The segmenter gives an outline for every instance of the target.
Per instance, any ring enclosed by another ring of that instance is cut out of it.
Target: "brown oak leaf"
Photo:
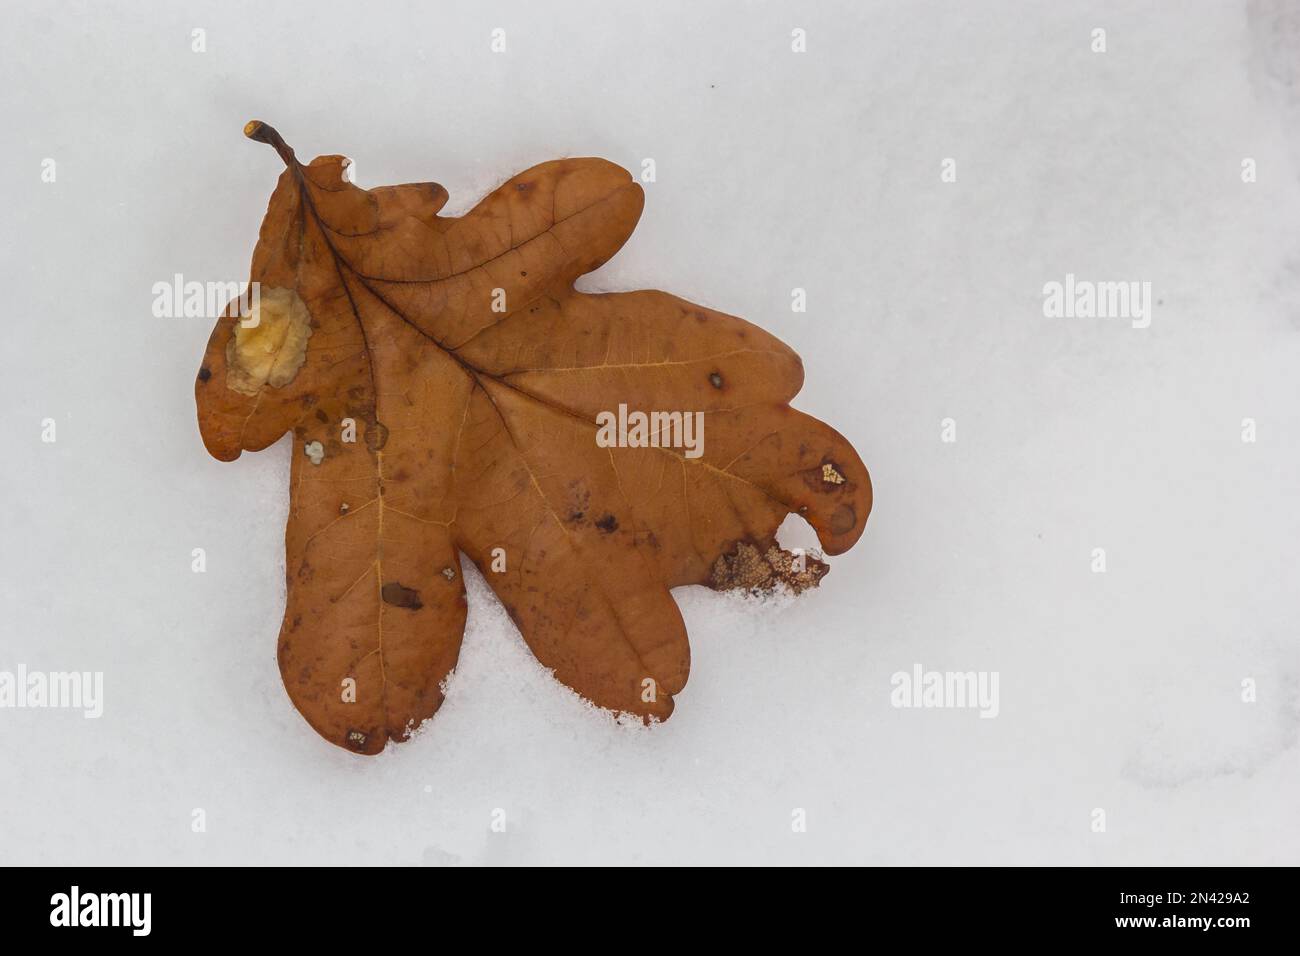
[[[294,705],[327,741],[370,755],[405,737],[442,704],[444,681],[456,664],[466,617],[461,552],[480,569],[540,662],[564,683],[600,707],[663,720],[687,680],[690,654],[684,623],[669,588],[696,583],[718,588],[815,585],[826,565],[780,550],[774,532],[791,511],[808,520],[829,555],[849,549],[862,532],[872,503],[869,474],[851,446],[837,431],[787,405],[802,385],[802,362],[787,346],[752,324],[655,290],[585,295],[573,283],[608,260],[631,235],[643,207],[643,191],[624,169],[589,157],[542,163],[505,182],[462,217],[439,217],[448,193],[434,182],[362,189],[350,182],[343,156],[322,156],[303,166],[273,128],[254,120],[245,135],[274,147],[287,166],[271,198],[250,268],[260,292],[251,310],[232,302],[211,336],[196,383],[199,425],[207,450],[220,461],[268,447],[290,430],[294,437],[286,544],[287,601],[277,657]],[[629,424],[622,445],[598,438],[623,405],[625,414],[661,412],[650,435]],[[693,453],[685,430],[698,411],[703,441]]]

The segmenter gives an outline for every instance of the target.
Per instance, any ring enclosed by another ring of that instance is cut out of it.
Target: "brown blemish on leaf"
[[[388,428],[383,423],[376,420],[365,428],[365,441],[368,449],[372,451],[381,451],[387,443],[389,434]]]
[[[838,485],[845,483],[845,478],[836,468],[832,462],[827,462],[822,464],[822,482]]]
[[[590,491],[581,479],[574,479],[568,483],[568,506],[566,514],[566,521],[572,524],[579,524],[585,519],[590,501]],[[528,485],[525,475],[525,481],[520,485],[525,489]]]
[[[608,534],[616,530],[619,526],[616,517],[607,513],[595,522],[595,526],[603,533]]]
[[[257,395],[265,385],[280,388],[293,381],[306,360],[308,341],[312,333],[309,313],[303,300],[293,288],[263,288],[260,293],[260,300],[244,320],[236,321],[226,352],[227,374],[226,387],[245,395]]]
[[[723,386],[723,379],[720,373],[716,371],[710,373],[709,378],[710,384],[716,389],[721,389]]]
[[[200,368],[198,375],[198,379],[203,382],[205,382],[209,380],[211,376],[211,371],[205,366]]]
[[[713,565],[710,584],[716,590],[744,590],[753,593],[768,592],[784,584],[797,594],[818,584],[830,567],[816,556],[805,554],[800,557],[773,544],[762,551],[752,543],[740,540],[732,553],[720,555]]]
[[[839,496],[846,495],[852,497],[856,491],[856,486],[840,469],[838,465],[827,457],[819,465],[803,469],[799,474],[806,487],[821,496]]]
[[[830,520],[830,529],[836,536],[846,534],[856,526],[857,520],[855,509],[849,504],[841,504],[833,513]]]
[[[418,590],[407,587],[394,581],[383,584],[381,591],[381,597],[385,603],[395,606],[413,610],[418,610],[423,607]]]

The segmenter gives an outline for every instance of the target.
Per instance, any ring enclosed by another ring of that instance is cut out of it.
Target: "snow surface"
[[[67,711],[0,710],[0,862],[15,863],[1248,863],[1300,863],[1300,662],[1296,592],[1300,447],[1300,17],[1287,2],[1147,4],[941,3],[312,3],[310,14],[263,2],[93,4],[9,2],[2,37],[5,330],[0,358],[0,458],[8,503],[0,512],[0,669],[103,670],[106,710],[98,721]],[[222,465],[205,455],[194,421],[192,381],[211,322],[151,316],[153,282],[243,278],[279,160],[240,132],[254,116],[275,124],[301,154],[348,153],[364,186],[433,179],[449,188],[453,214],[512,173],[547,158],[588,154],[658,170],[636,235],[585,289],[661,288],[762,324],[803,355],[808,382],[795,403],[848,435],[872,471],[878,501],[865,536],[813,594],[764,602],[689,588],[677,592],[691,634],[693,673],[671,722],[650,728],[622,724],[563,689],[532,658],[482,580],[470,574],[470,625],[446,705],[412,742],[363,760],[321,741],[289,704],[277,671],[288,445]],[[1044,318],[1041,287],[1065,277],[1151,281],[1158,303],[1148,330],[1117,320]],[[913,667],[999,672],[1001,714],[892,708],[889,676]],[[793,287],[807,289],[808,313],[791,313]],[[207,549],[207,573],[190,572],[192,548]],[[957,183],[939,181],[943,158],[957,159]],[[807,53],[790,52],[793,28],[807,30]],[[494,27],[506,29],[507,53],[489,51]],[[1258,183],[1241,182],[1243,158],[1257,161]],[[57,443],[40,442],[45,417],[57,420]],[[945,417],[957,421],[957,442],[939,441]],[[45,157],[57,160],[57,182],[40,182]],[[1107,30],[1107,53],[1090,52],[1096,27]],[[191,52],[193,28],[206,29],[207,52]],[[1258,442],[1240,440],[1246,417],[1258,421]],[[807,833],[791,832],[794,808],[806,810]],[[1244,678],[1257,681],[1257,702],[1241,702]]]

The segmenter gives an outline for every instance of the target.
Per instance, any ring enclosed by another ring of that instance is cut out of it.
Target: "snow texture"
[[[106,709],[98,721],[69,710],[0,710],[0,861],[8,863],[483,863],[1300,864],[1296,472],[1300,465],[1300,17],[1292,3],[607,3],[310,4],[311,12],[263,2],[55,4],[18,0],[1,30],[4,335],[0,366],[5,507],[0,510],[0,669],[103,671]],[[808,383],[794,403],[848,435],[872,471],[878,501],[864,537],[813,593],[764,601],[687,588],[677,592],[691,635],[693,672],[671,721],[649,728],[621,723],[560,686],[533,659],[481,578],[469,574],[470,627],[444,710],[409,743],[364,760],[321,741],[289,704],[277,670],[288,444],[223,465],[205,455],[194,420],[192,384],[211,321],[151,316],[155,281],[242,279],[280,161],[240,132],[252,117],[275,124],[302,156],[350,154],[362,186],[434,179],[447,186],[455,214],[514,172],[551,157],[601,155],[635,171],[655,159],[643,220],[629,244],[582,289],[661,288],[762,324],[803,355]],[[1150,281],[1156,302],[1149,329],[1119,319],[1045,318],[1042,287],[1071,273],[1082,279]],[[1000,714],[893,707],[890,675],[924,669],[999,672]],[[793,288],[807,289],[808,312],[791,312]],[[190,571],[195,547],[206,549],[207,573]],[[791,51],[793,29],[806,29],[807,53]],[[57,442],[40,441],[44,418],[56,420]],[[57,161],[57,181],[41,182],[43,159]],[[957,182],[941,181],[943,159],[956,160]]]

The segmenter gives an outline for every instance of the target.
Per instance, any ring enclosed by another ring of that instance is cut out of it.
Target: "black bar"
[[[781,928],[866,934],[865,938],[909,937],[925,941],[1072,941],[1078,939],[1181,945],[1196,940],[1212,940],[1218,945],[1290,937],[1296,911],[1294,870],[1273,868],[876,868],[816,873],[737,870],[722,877],[683,869],[657,874],[634,869],[599,876],[595,885],[588,873],[549,876],[492,874],[490,883],[471,873],[338,869],[10,868],[12,890],[4,894],[0,914],[9,942],[35,937],[52,942],[73,933],[80,943],[118,942],[247,940],[250,928],[266,920],[291,920],[295,942],[332,941],[364,928],[369,940],[377,921],[383,933],[415,933],[445,940],[448,927],[481,907],[506,916],[521,931],[536,919],[537,930],[553,937],[571,922],[582,934],[601,924],[603,939],[623,925],[632,949],[665,913],[680,910],[683,930],[697,919],[756,936]],[[65,926],[74,885],[83,911],[118,916],[118,926]],[[148,933],[143,918],[144,894],[148,894]]]

